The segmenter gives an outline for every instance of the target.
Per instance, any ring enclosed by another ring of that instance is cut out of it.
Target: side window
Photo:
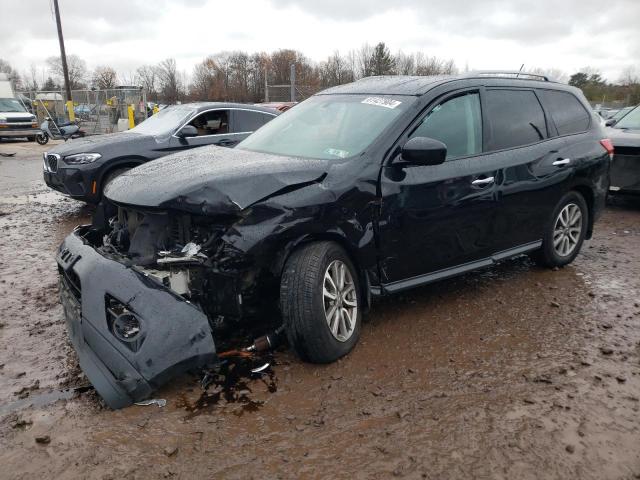
[[[431,109],[412,133],[409,138],[416,137],[429,137],[443,142],[447,147],[447,160],[482,152],[482,120],[479,93],[470,93],[447,100]]]
[[[541,105],[533,91],[525,90],[504,90],[496,89],[486,91],[487,116],[492,125],[493,141],[490,149],[496,150],[521,146],[534,143],[547,138],[547,131],[545,118]]]
[[[198,136],[215,135],[229,133],[229,110],[213,110],[215,111],[204,112],[193,119],[189,124],[195,127],[198,132]]]
[[[583,132],[588,129],[590,122],[590,115],[580,101],[572,94],[567,92],[547,90],[539,90],[538,94],[545,108],[551,117],[558,131],[558,135],[566,135]]]
[[[269,121],[276,117],[272,115],[261,112],[246,110],[234,110],[234,131],[238,133],[243,132],[253,132]]]

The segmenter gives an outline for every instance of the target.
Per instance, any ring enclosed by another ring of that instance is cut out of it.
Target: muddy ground
[[[17,152],[16,157],[0,159],[0,478],[390,478],[539,478],[640,479],[640,201],[615,201],[600,220],[595,233],[573,265],[554,271],[537,268],[524,256],[492,268],[379,302],[366,318],[359,345],[347,358],[328,366],[303,364],[286,350],[276,352],[271,375],[241,381],[217,402],[219,386],[203,392],[197,375],[185,375],[157,393],[167,406],[135,406],[119,411],[105,410],[79,369],[67,338],[57,298],[55,248],[73,226],[90,218],[90,208],[47,191],[40,179],[42,146],[1,143],[0,152]]]

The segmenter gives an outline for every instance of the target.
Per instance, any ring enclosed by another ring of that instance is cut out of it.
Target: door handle
[[[494,183],[494,178],[492,175],[491,177],[481,178],[472,181],[472,185],[476,186],[480,186],[482,187]]]
[[[553,162],[552,165],[555,166],[564,166],[570,164],[571,160],[569,158],[565,158],[563,159],[559,159]]]
[[[217,145],[222,146],[229,146],[235,144],[235,141],[230,139],[223,139],[218,142],[217,141]]]

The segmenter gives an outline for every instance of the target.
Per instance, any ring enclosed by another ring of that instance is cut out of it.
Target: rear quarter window
[[[256,111],[248,110],[234,110],[235,120],[235,132],[253,132],[274,118],[274,115]]]
[[[572,94],[568,92],[545,90],[539,90],[538,94],[545,109],[549,114],[560,136],[584,132],[589,128],[590,122],[590,115],[580,101]]]
[[[493,89],[486,92],[487,113],[492,126],[492,139],[490,149],[497,150],[517,147],[534,143],[547,138],[547,128],[543,109],[534,92],[530,90],[513,90]]]

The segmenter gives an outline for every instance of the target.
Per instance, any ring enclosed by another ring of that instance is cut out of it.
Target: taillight
[[[610,159],[613,159],[614,149],[614,147],[610,139],[604,139],[600,140],[600,143],[605,149],[609,155]]]

